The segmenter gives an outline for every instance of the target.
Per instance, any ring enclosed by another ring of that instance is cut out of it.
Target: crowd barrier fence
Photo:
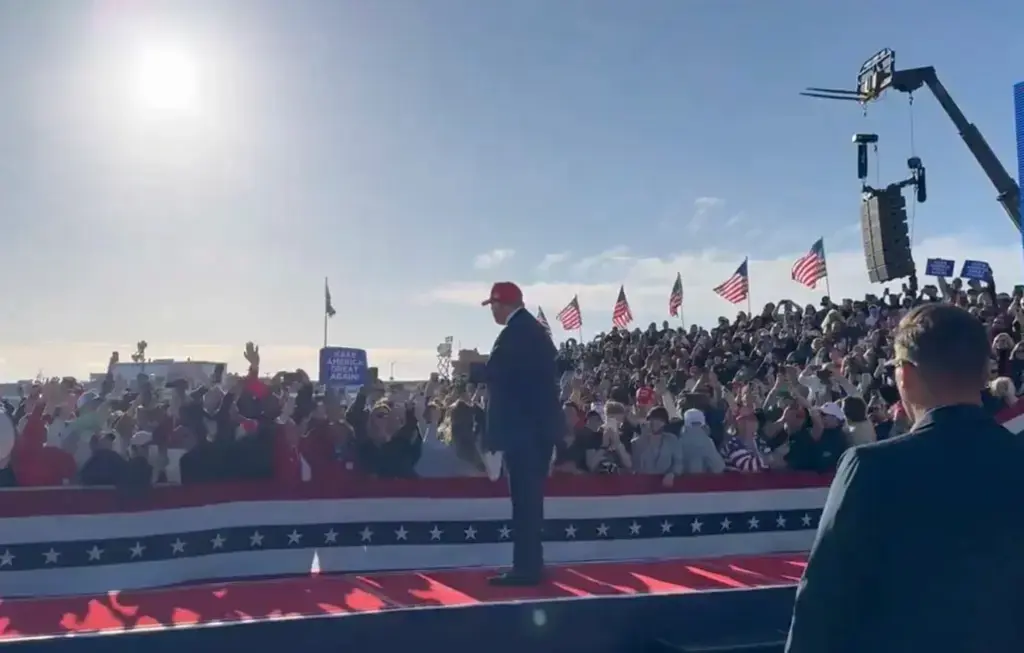
[[[282,486],[255,483],[156,487],[134,492],[112,489],[60,488],[6,490],[0,498],[0,595],[8,597],[47,596],[157,587],[196,581],[300,574],[495,566],[510,560],[511,510],[506,484],[478,478],[385,480],[352,476],[331,481]],[[827,493],[828,477],[798,474],[724,475],[681,477],[668,489],[657,476],[552,477],[546,497],[545,547],[547,559],[554,563],[660,558],[696,558],[721,555],[752,555],[808,549]]]

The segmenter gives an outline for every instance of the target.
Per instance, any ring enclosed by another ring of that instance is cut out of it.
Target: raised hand
[[[246,343],[243,355],[246,361],[253,367],[259,367],[260,360],[259,347],[250,341]]]

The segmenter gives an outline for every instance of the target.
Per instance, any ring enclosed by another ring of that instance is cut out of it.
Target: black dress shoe
[[[543,581],[543,574],[522,574],[514,571],[497,575],[489,578],[488,583],[493,586],[504,587],[530,587],[540,585]]]

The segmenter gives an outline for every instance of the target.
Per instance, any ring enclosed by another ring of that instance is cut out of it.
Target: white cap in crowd
[[[845,421],[845,414],[837,402],[826,402],[820,406],[820,411],[822,415],[833,417],[840,421]]]
[[[80,411],[86,408],[100,400],[100,395],[94,391],[88,391],[78,396],[76,403],[76,408]]]
[[[685,411],[683,417],[684,425],[689,426],[706,426],[706,419],[704,413],[698,409],[692,408]]]
[[[138,431],[131,436],[130,445],[137,447],[150,445],[152,441],[152,433],[145,431]]]

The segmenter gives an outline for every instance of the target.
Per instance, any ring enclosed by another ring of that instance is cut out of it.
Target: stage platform
[[[526,636],[531,646],[548,647],[535,638],[556,638],[564,642],[552,648],[563,649],[566,635],[581,645],[591,639],[586,633],[610,627],[608,614],[642,620],[641,603],[651,607],[653,598],[674,598],[647,612],[651,620],[674,604],[679,612],[672,628],[645,627],[654,639],[673,638],[673,626],[698,621],[683,638],[714,639],[716,633],[756,631],[751,637],[781,633],[792,598],[792,589],[803,571],[803,554],[711,559],[579,564],[551,567],[545,584],[534,588],[493,588],[485,581],[494,570],[472,569],[419,572],[321,576],[227,583],[71,597],[9,600],[0,602],[0,644],[46,651],[126,648],[143,643],[150,650],[186,645],[193,652],[222,647],[230,629],[232,646],[266,645],[273,639],[288,646],[317,632],[322,639],[327,622],[335,622],[330,635],[340,641],[397,642],[387,650],[399,650],[416,643],[417,633],[407,630],[417,621],[420,637],[434,637],[453,624],[500,638],[487,646],[504,650],[516,636]],[[520,613],[511,623],[487,607]],[[166,636],[191,632],[187,642],[172,643]],[[460,637],[446,636],[446,648],[456,645]],[[771,598],[759,590],[775,588]],[[630,601],[599,601],[619,597]],[[493,622],[509,624],[495,630]],[[746,621],[751,628],[737,628]]]

